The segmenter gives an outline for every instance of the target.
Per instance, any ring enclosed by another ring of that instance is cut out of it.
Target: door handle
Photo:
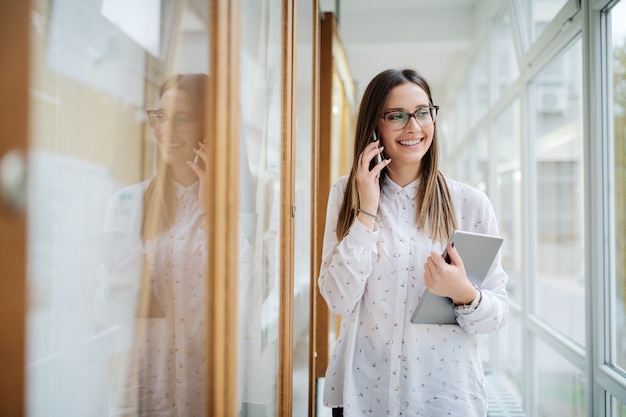
[[[16,149],[12,149],[5,153],[0,159],[0,199],[3,205],[10,211],[16,213],[24,212],[26,200],[26,191],[27,177],[25,157],[23,151]]]

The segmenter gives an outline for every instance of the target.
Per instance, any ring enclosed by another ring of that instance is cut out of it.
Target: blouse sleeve
[[[378,253],[376,245],[378,238],[378,229],[371,231],[357,220],[354,221],[347,234],[340,242],[336,235],[336,227],[340,208],[342,203],[347,177],[343,177],[333,185],[329,198],[327,210],[320,275],[318,281],[319,288],[330,310],[335,314],[344,315],[351,313],[355,308],[364,293],[368,277],[371,273],[374,261],[377,259]]]
[[[509,314],[509,302],[506,287],[508,276],[501,264],[501,249],[497,255],[480,288],[482,295],[482,300],[476,309],[470,312],[456,311],[457,321],[461,327],[469,333],[476,334],[481,333],[485,334],[494,332],[504,326],[508,320]],[[481,200],[476,212],[465,218],[471,221],[465,224],[464,229],[473,232],[499,236],[499,231],[494,210],[488,198],[484,193],[480,193]]]
[[[142,207],[142,193],[139,185],[121,191],[112,197],[108,205],[104,222],[103,231],[100,235],[100,264],[96,274],[97,280],[94,299],[94,312],[98,323],[102,325],[124,323],[134,316],[137,304],[144,258],[144,254],[140,234]]]

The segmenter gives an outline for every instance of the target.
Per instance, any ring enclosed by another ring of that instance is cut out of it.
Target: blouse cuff
[[[366,248],[371,247],[375,247],[378,240],[379,235],[379,231],[378,224],[376,223],[373,231],[368,228],[361,223],[357,218],[349,230],[349,231],[345,239],[349,242],[350,246]]]

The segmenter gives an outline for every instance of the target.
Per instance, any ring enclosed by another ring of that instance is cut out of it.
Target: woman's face
[[[159,110],[161,111],[164,117],[160,128],[155,128],[155,135],[157,139],[158,147],[165,163],[172,165],[186,165],[186,161],[190,161],[194,159],[194,149],[203,138],[202,131],[202,123],[196,118],[192,100],[186,92],[175,88],[171,88],[164,93],[161,97]]]
[[[435,129],[434,123],[423,127],[418,123],[415,117],[409,117],[408,125],[399,130],[391,130],[382,118],[379,119],[378,128],[381,135],[385,155],[391,159],[390,170],[397,170],[409,167],[418,169],[422,159],[431,146]],[[409,113],[413,113],[419,108],[430,104],[427,94],[421,87],[414,83],[409,82],[394,87],[390,92],[383,108],[383,113],[393,110],[399,110]]]

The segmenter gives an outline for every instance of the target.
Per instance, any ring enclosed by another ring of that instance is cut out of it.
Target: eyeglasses
[[[157,131],[162,130],[167,122],[173,122],[173,129],[180,133],[187,133],[196,126],[197,120],[191,113],[185,112],[177,112],[172,116],[168,116],[160,110],[148,110],[147,113],[150,125]]]
[[[435,122],[439,106],[431,105],[429,106],[422,106],[412,113],[398,110],[391,110],[384,113],[381,116],[384,120],[387,127],[392,130],[401,130],[407,126],[411,117],[414,117],[418,124],[423,127],[431,125]]]

